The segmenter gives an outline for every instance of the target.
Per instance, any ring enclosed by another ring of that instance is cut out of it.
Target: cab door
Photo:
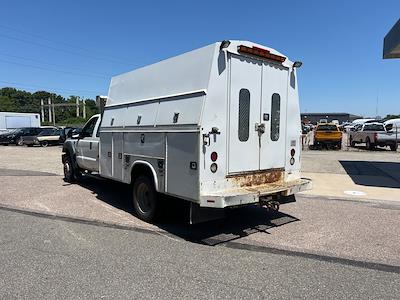
[[[86,124],[82,130],[80,134],[81,138],[77,141],[76,150],[77,148],[77,153],[76,157],[78,165],[82,168],[87,170],[94,171],[98,171],[98,148],[99,138],[96,136],[98,131],[94,130],[98,128],[98,115],[90,119]]]

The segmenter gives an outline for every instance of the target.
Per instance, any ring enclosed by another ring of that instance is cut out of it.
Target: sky
[[[111,77],[218,41],[229,39],[248,40],[273,48],[286,55],[293,61],[300,60],[304,64],[298,72],[301,112],[346,112],[367,116],[400,114],[400,59],[382,60],[383,38],[400,17],[400,1],[344,1],[340,0],[334,1],[266,1],[207,1],[150,1],[84,1],[0,0],[2,11],[0,21],[0,87],[10,86],[31,91],[46,90],[67,96],[74,95],[93,98],[97,95],[107,95]]]

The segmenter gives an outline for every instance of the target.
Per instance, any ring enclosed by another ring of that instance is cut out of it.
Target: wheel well
[[[144,163],[137,163],[133,165],[131,172],[131,183],[133,183],[135,179],[139,176],[144,175],[148,177],[153,183],[157,191],[158,189],[158,188],[155,175],[153,169],[152,171],[151,167]]]

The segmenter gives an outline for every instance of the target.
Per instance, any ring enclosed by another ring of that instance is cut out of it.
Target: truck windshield
[[[318,131],[337,131],[337,126],[335,125],[318,125],[317,130]]]
[[[385,131],[385,129],[384,125],[380,124],[368,124],[364,126],[364,131]]]

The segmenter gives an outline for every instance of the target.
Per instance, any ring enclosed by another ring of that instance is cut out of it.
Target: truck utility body
[[[376,146],[390,146],[392,151],[396,151],[398,141],[397,137],[396,132],[391,131],[387,132],[384,124],[376,122],[371,123],[366,123],[358,125],[350,132],[349,140],[352,147],[359,143],[365,143],[367,149],[372,149]]]
[[[213,44],[155,64],[112,78],[105,109],[102,116],[97,115],[90,119],[77,139],[69,139],[64,145],[63,161],[66,177],[71,178],[83,170],[98,172],[100,176],[133,185],[133,201],[137,213],[142,219],[149,220],[146,209],[152,211],[154,192],[169,194],[190,201],[193,208],[221,208],[272,201],[288,201],[288,196],[311,187],[310,181],[300,177],[301,128],[299,107],[296,66],[284,56],[275,50],[246,41],[226,41]]]
[[[0,112],[0,133],[7,132],[15,129],[33,127],[39,127],[41,126],[40,122],[40,118],[39,114],[35,113],[25,113],[5,112]]]

